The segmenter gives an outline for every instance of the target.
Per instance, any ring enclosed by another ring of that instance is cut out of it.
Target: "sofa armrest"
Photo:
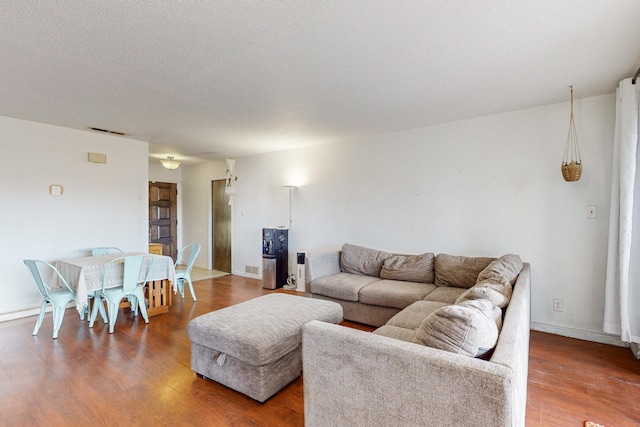
[[[507,307],[502,327],[495,350],[491,358],[491,362],[502,365],[512,370],[514,387],[518,397],[514,408],[516,419],[520,420],[524,426],[528,380],[529,344],[530,340],[530,300],[531,276],[529,263],[525,263],[514,285],[512,297]]]
[[[311,320],[303,326],[303,377],[305,426],[371,426],[376,425],[393,426],[432,425],[441,427],[490,425],[495,426],[511,426],[522,425],[514,416],[514,389],[511,369],[499,364],[467,357],[350,328]]]
[[[315,279],[321,277],[339,273],[341,272],[340,265],[340,251],[335,251],[313,256],[308,256],[306,259],[305,275],[306,283],[309,283]]]

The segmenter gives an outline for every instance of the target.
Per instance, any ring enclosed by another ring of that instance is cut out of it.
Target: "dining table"
[[[76,293],[76,308],[81,314],[88,303],[89,292],[102,290],[103,279],[106,283],[105,288],[122,286],[123,267],[109,269],[107,277],[105,278],[105,267],[111,261],[117,258],[129,256],[143,255],[154,261],[149,271],[150,260],[142,264],[139,280],[141,284],[146,279],[147,310],[150,316],[168,312],[168,308],[171,303],[171,287],[173,292],[177,292],[174,262],[171,257],[140,252],[130,252],[126,253],[115,253],[99,256],[86,256],[57,259],[54,265]]]

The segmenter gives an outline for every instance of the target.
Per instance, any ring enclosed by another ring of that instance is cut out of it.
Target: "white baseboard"
[[[23,318],[33,316],[37,316],[40,311],[40,307],[37,308],[29,309],[13,312],[8,313],[0,314],[0,322],[4,322]],[[52,310],[51,306],[48,306],[46,312],[51,312]]]
[[[621,341],[619,337],[610,334],[593,332],[580,330],[553,325],[535,322],[531,322],[530,328],[532,330],[549,333],[562,336],[600,343],[603,344],[613,345],[621,347],[629,347],[629,344]]]
[[[38,307],[12,312],[0,314],[0,323],[3,322],[20,319],[22,318],[39,315],[41,307],[39,305]],[[53,310],[51,304],[47,304],[46,308],[45,313],[49,313]],[[73,301],[67,305],[66,309],[73,308],[75,309],[75,302]]]
[[[255,279],[260,280],[262,280],[262,275],[254,274],[250,274],[243,271],[235,271],[231,274],[243,277]]]

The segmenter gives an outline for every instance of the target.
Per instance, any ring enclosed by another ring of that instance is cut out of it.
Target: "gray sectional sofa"
[[[372,333],[341,326],[312,321],[303,326],[303,364],[306,426],[412,426],[523,426],[525,418],[528,363],[530,311],[530,267],[514,254],[495,258],[463,257],[444,254],[396,255],[345,243],[341,251],[307,258],[307,285],[313,297],[331,300],[342,305],[345,319],[380,327]]]

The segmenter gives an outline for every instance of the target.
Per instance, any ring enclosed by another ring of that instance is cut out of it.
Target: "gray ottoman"
[[[330,301],[314,299],[280,293],[273,293],[197,317],[189,322],[187,330],[191,345],[191,368],[197,373],[242,393],[262,403],[296,378],[302,373],[302,356],[301,349],[302,325],[311,320],[339,323],[344,319],[341,305]]]

